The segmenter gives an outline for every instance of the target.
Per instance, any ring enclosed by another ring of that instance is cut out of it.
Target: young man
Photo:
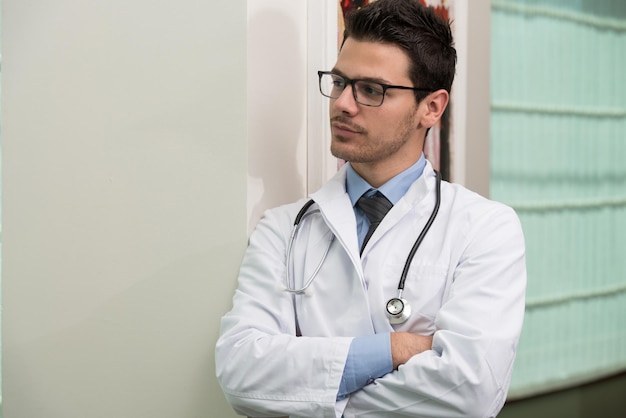
[[[311,202],[302,201],[267,211],[252,236],[241,268],[232,310],[223,317],[221,333],[216,349],[217,375],[228,401],[237,412],[251,416],[343,417],[495,417],[505,400],[523,319],[526,278],[524,242],[519,220],[510,208],[483,198],[457,185],[441,182],[422,153],[426,131],[438,122],[448,103],[456,57],[449,25],[416,0],[379,0],[352,13],[347,20],[344,42],[333,70],[319,73],[321,93],[330,98],[331,153],[348,162],[322,189],[311,195]]]

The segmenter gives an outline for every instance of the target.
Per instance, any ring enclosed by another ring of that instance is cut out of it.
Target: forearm
[[[227,399],[235,411],[241,414],[253,416],[276,416],[287,415],[333,417],[337,392],[351,338],[319,338],[297,337],[286,335],[262,335],[257,331],[244,331],[246,335],[243,339],[240,332],[229,333],[220,339],[216,347],[216,371],[217,377]]]
[[[337,399],[341,399],[371,383],[376,379],[381,377],[393,370],[393,366],[391,348],[391,338],[389,333],[377,334],[355,338],[351,343],[342,377]]]
[[[506,364],[511,367],[514,356],[510,349],[510,344],[501,344],[502,351],[488,351],[482,344],[476,345],[464,337],[442,334],[434,338],[435,343],[432,350],[428,350],[412,357],[395,371],[377,380],[376,385],[369,385],[351,395],[348,405],[344,413],[345,417],[377,417],[413,416],[446,418],[461,417],[486,417],[499,408],[506,395],[506,386],[501,375],[495,374],[486,358],[490,356],[498,357],[496,368]]]
[[[285,264],[285,251],[297,207],[290,210],[269,211],[253,233],[239,272],[238,286],[234,296],[232,309],[222,317],[220,335],[216,345],[216,374],[227,400],[238,413],[251,416],[281,416],[285,415],[335,417],[336,397],[348,350],[352,338],[343,336],[321,337],[297,337],[297,323],[293,294],[284,290]]]

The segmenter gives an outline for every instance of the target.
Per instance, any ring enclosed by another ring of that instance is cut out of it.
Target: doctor
[[[441,182],[422,152],[427,129],[437,124],[448,103],[457,58],[449,25],[416,0],[379,0],[350,14],[342,46],[334,69],[319,72],[321,94],[330,98],[331,154],[347,161],[333,179],[307,199],[267,211],[252,235],[240,271],[232,309],[222,318],[221,333],[216,348],[216,373],[226,398],[237,413],[255,417],[495,417],[505,402],[523,319],[526,278],[524,241],[520,224],[512,209],[482,197],[458,185]]]

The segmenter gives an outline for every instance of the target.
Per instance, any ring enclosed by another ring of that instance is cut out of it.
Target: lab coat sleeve
[[[415,356],[398,369],[351,395],[344,417],[390,417],[403,416],[426,417],[495,417],[505,402],[524,314],[526,276],[524,239],[519,221],[513,210],[503,205],[496,204],[472,222],[467,234],[459,236],[460,256],[453,274],[453,281],[436,317],[432,349]]]
[[[220,336],[216,345],[216,374],[226,398],[237,413],[257,417],[295,416],[302,417],[336,417],[335,407],[337,394],[350,344],[353,339],[344,337],[331,338],[297,337],[292,294],[284,290],[286,249],[295,212],[283,209],[267,211],[252,235],[239,274],[238,287],[234,296],[232,310],[222,317]]]

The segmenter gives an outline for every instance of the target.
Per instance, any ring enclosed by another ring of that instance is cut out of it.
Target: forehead
[[[360,41],[348,38],[339,53],[334,70],[349,78],[356,79],[366,78],[373,79],[392,84],[397,84],[403,82],[410,82],[409,73],[410,62],[407,53],[399,47],[395,45],[377,42],[364,41]]]

